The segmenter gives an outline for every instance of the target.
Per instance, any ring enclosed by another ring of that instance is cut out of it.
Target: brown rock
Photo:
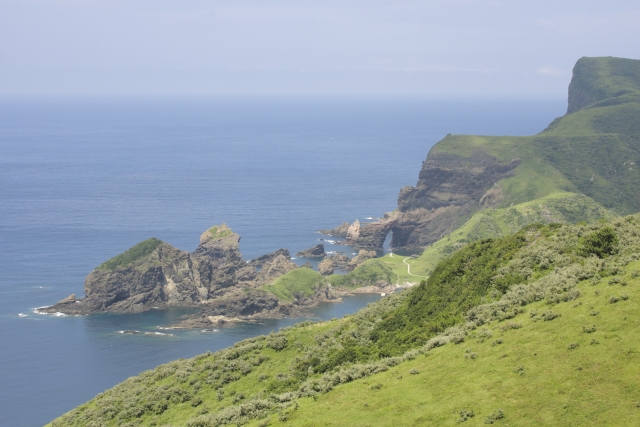
[[[332,261],[328,258],[324,258],[318,265],[318,272],[322,275],[329,275],[333,273],[334,269],[334,267]]]
[[[301,251],[296,254],[297,257],[306,258],[321,258],[325,256],[324,244],[319,244],[311,248]]]

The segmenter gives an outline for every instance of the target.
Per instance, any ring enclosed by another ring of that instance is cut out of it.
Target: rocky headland
[[[207,305],[224,297],[228,301],[235,300],[247,303],[247,310],[252,311],[272,310],[273,301],[269,298],[256,300],[250,303],[244,296],[238,298],[238,291],[245,289],[255,290],[298,267],[290,258],[288,250],[281,249],[248,262],[244,261],[239,250],[240,236],[225,225],[209,228],[201,235],[199,247],[191,253],[180,250],[158,239],[153,238],[140,243],[123,253],[99,266],[86,277],[85,284],[85,298],[79,299],[72,295],[51,306],[38,309],[40,313],[62,313],[72,315],[82,315],[108,312],[115,313],[129,313],[140,312],[153,308],[162,308],[172,306],[194,306]]]
[[[357,220],[348,227],[344,224],[332,230],[319,230],[319,232],[329,234],[346,229],[344,244],[371,251],[381,251],[387,235],[392,232],[391,247],[396,250],[419,251],[460,227],[462,219],[478,209],[478,206],[493,207],[502,201],[501,191],[492,185],[498,181],[509,176],[520,163],[520,158],[514,158],[506,163],[499,162],[496,158],[479,151],[468,157],[438,153],[431,151],[422,166],[416,187],[402,187],[398,199],[398,210],[387,213],[378,221],[362,224]]]
[[[282,248],[249,261],[243,260],[239,248],[240,236],[224,224],[207,229],[200,237],[199,247],[192,252],[183,251],[155,238],[144,241],[99,266],[86,277],[85,284],[85,297],[79,299],[73,294],[51,306],[37,309],[39,313],[47,314],[86,315],[100,313],[132,313],[141,312],[154,308],[163,308],[175,306],[203,308],[198,312],[174,327],[203,327],[218,326],[232,322],[260,318],[290,317],[305,314],[305,310],[321,302],[339,301],[344,292],[333,289],[329,283],[319,283],[311,293],[294,293],[292,300],[283,300],[267,290],[267,286],[293,270],[312,267],[308,263],[300,267],[291,261],[289,250]],[[323,257],[324,275],[329,264],[331,269],[351,270],[365,259],[375,256],[374,252],[361,251],[358,256],[350,259],[344,255],[325,256],[324,245],[320,244],[297,255],[312,258]]]

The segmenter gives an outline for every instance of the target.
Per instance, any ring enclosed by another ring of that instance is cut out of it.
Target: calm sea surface
[[[358,219],[364,221],[394,209],[400,187],[416,183],[421,164],[431,147],[448,133],[523,135],[539,133],[554,118],[563,114],[567,104],[559,100],[453,100],[379,99],[240,99],[0,100],[0,426],[36,426],[44,424],[126,378],[170,360],[224,348],[241,339],[272,331],[301,319],[274,320],[222,329],[217,332],[183,331],[169,335],[143,334],[162,331],[157,327],[170,324],[185,311],[170,310],[131,315],[102,315],[87,317],[52,317],[33,314],[33,308],[51,304],[73,293],[82,296],[84,277],[97,265],[142,240],[154,236],[190,252],[197,247],[199,235],[210,226],[224,222],[241,235],[241,251],[247,260],[285,246],[293,253],[319,243],[315,230]],[[341,316],[380,298],[374,295],[350,298],[341,304],[326,304],[315,310],[319,320]],[[141,335],[120,334],[121,330],[139,330]],[[327,250],[350,250],[328,244]]]

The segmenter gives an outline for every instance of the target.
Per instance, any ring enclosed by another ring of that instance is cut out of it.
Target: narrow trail
[[[403,260],[403,263],[407,265],[408,274],[415,277],[425,278],[429,278],[426,276],[422,276],[414,274],[410,272],[410,264],[406,262],[408,258],[409,259],[412,257],[408,257]]]
[[[410,268],[410,264],[406,261],[412,257],[407,257],[403,259],[403,262],[406,266],[407,264],[407,273],[412,276],[416,277],[425,278],[425,279],[429,277],[427,276],[422,276],[411,273]],[[394,256],[393,253],[390,253],[389,256],[392,257]]]

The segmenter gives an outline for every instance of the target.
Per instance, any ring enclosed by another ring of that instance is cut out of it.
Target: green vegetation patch
[[[400,354],[410,348],[414,347],[462,320],[465,313],[474,306],[479,304],[492,288],[502,293],[515,284],[524,281],[525,277],[518,274],[511,274],[495,280],[496,271],[510,261],[513,256],[527,241],[525,235],[542,227],[536,224],[510,237],[495,240],[489,239],[471,243],[444,262],[440,262],[429,279],[413,289],[403,305],[389,315],[374,328],[371,337],[381,355],[391,356]]]
[[[419,257],[408,259],[413,274],[427,276],[431,274],[439,261],[451,255],[470,242],[491,238],[503,237],[515,232],[530,224],[537,223],[576,223],[580,222],[593,223],[601,219],[608,220],[614,219],[618,216],[597,203],[592,199],[581,194],[562,192],[558,192],[549,196],[510,207],[498,209],[488,209],[476,212],[464,225],[425,249]],[[393,266],[395,272],[400,275],[407,272],[406,265],[397,264]]]
[[[265,285],[262,289],[273,294],[281,300],[289,302],[293,301],[298,297],[308,297],[314,294],[317,288],[325,284],[325,278],[317,272],[309,268],[297,268],[278,278],[269,285]]]
[[[55,420],[51,426],[173,426],[204,427],[230,425],[264,426],[269,425],[453,425],[458,422],[533,425],[635,425],[640,423],[640,387],[635,372],[640,360],[640,334],[635,321],[640,313],[640,215],[595,224],[530,226],[513,236],[472,243],[449,259],[442,261],[426,284],[390,295],[352,315],[322,323],[305,322],[269,335],[241,341],[228,349],[166,364],[129,379]],[[578,251],[584,241],[599,235],[615,235],[618,250],[604,259]]]
[[[233,234],[233,232],[229,227],[224,224],[223,224],[219,226],[213,226],[206,231],[212,235],[214,239],[220,239],[232,234]]]
[[[388,284],[396,283],[397,277],[393,270],[384,262],[379,259],[372,259],[359,266],[350,273],[343,275],[335,274],[328,276],[328,281],[334,286],[340,288],[352,289],[361,287],[377,285],[381,282]]]
[[[164,242],[156,238],[151,238],[142,242],[141,242],[124,252],[108,260],[96,268],[100,270],[111,270],[127,266],[137,260],[147,256],[153,252],[157,247]]]

